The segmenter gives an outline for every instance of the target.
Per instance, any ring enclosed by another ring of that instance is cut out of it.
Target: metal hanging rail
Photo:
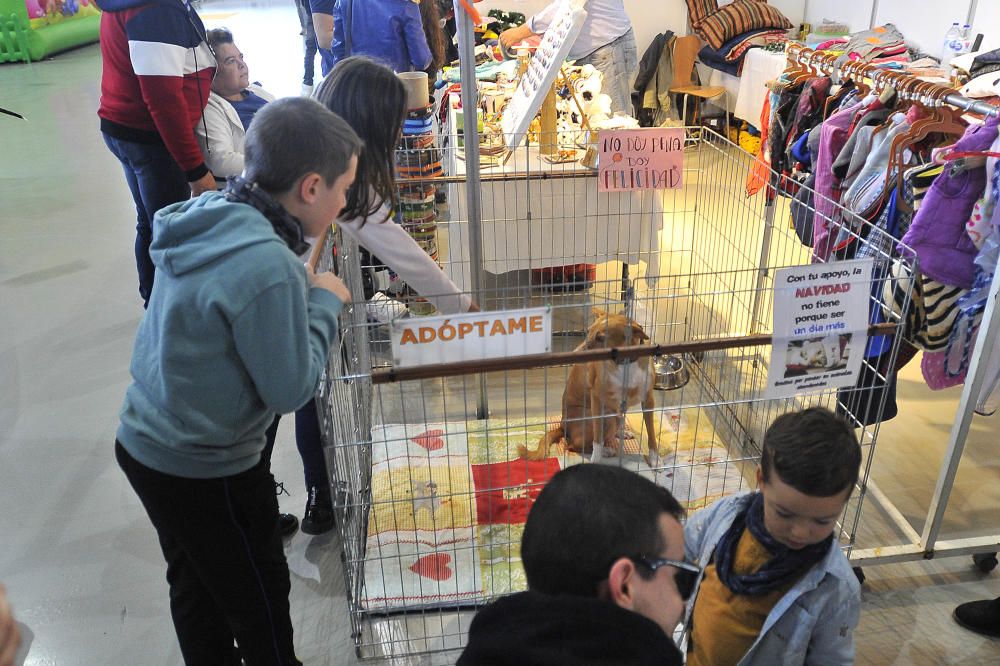
[[[917,84],[921,85],[920,93],[932,99],[939,99],[948,104],[970,112],[991,116],[1000,116],[1000,107],[984,102],[962,96],[949,87],[921,80],[916,77],[873,65],[859,63],[855,61],[842,62],[842,56],[815,51],[798,44],[790,44],[785,51],[790,64],[804,65],[829,75],[838,74],[854,79],[861,77],[877,83],[884,82],[906,90],[913,90]]]

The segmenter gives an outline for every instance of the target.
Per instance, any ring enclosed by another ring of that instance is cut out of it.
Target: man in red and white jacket
[[[96,0],[103,13],[100,28],[103,69],[99,115],[105,143],[122,164],[137,210],[137,233],[135,247],[140,296],[148,303],[154,280],[154,268],[149,256],[153,215],[160,208],[216,188],[215,179],[206,165],[194,132],[194,125],[202,119],[216,65],[215,58],[205,40],[205,28],[188,0]]]

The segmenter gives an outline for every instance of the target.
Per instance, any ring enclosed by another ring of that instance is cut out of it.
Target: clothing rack
[[[966,111],[989,116],[1000,116],[1000,107],[984,102],[962,96],[949,87],[921,80],[912,75],[854,61],[843,62],[842,56],[818,52],[798,44],[791,44],[785,49],[789,64],[804,65],[829,75],[839,75],[856,80],[860,78],[868,79],[878,85],[893,85],[897,90],[924,97],[929,100],[938,100]]]
[[[872,479],[868,479],[864,492],[881,507],[885,515],[897,529],[904,542],[863,549],[853,548],[849,558],[856,567],[874,564],[922,560],[946,556],[973,555],[975,565],[985,574],[997,566],[996,554],[1000,549],[1000,532],[970,537],[941,539],[943,522],[974,415],[975,399],[985,381],[987,365],[984,358],[1000,333],[1000,270],[992,282],[966,378],[930,505],[922,527],[913,524],[878,487]],[[923,104],[938,106],[944,103],[966,111],[989,116],[1000,116],[1000,107],[959,95],[952,88],[921,80],[914,76],[854,61],[844,62],[841,56],[821,53],[794,43],[786,51],[789,65],[805,66],[828,75],[840,75],[856,81],[866,79],[877,88],[891,86],[898,92]],[[774,211],[767,211],[772,218]]]

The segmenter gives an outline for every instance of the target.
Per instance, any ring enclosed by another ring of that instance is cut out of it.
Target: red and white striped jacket
[[[193,127],[201,118],[209,97],[216,61],[206,42],[204,25],[187,0],[96,0],[103,12],[100,29],[103,70],[99,114],[102,132],[121,139],[143,143],[163,143],[191,182],[208,173]]]

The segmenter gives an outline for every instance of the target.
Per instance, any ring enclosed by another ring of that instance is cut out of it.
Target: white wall
[[[639,58],[657,34],[669,30],[681,35],[688,34],[688,12],[685,0],[624,0],[625,9],[633,23]],[[549,4],[550,0],[486,0],[476,6],[484,16],[490,9],[498,8],[508,11],[519,11],[529,16]],[[802,21],[805,0],[769,0],[769,3],[784,13],[795,26]]]
[[[875,26],[891,22],[900,29],[909,44],[935,56],[940,55],[944,35],[952,22],[967,23],[974,0],[806,0],[806,21],[818,25],[824,18],[847,22],[853,31],[870,28],[873,6],[875,10]],[[975,32],[987,34],[983,45],[1000,46],[1000,3],[996,0],[978,0],[975,18],[972,23]]]
[[[891,22],[900,29],[909,43],[935,56],[939,55],[944,34],[953,22],[966,23],[974,0],[767,0],[784,13],[795,26],[805,21],[818,25],[824,18],[848,23],[853,32],[871,27],[874,6],[876,25]],[[688,34],[686,0],[624,0],[626,9],[633,23],[640,57],[655,35],[667,29],[679,34]],[[974,32],[985,33],[984,47],[1000,47],[1000,0],[978,0],[976,12],[973,22]],[[477,5],[483,14],[493,8],[524,12],[528,16],[549,4],[549,0],[487,0]]]
[[[796,28],[803,22],[805,9],[806,0],[768,0],[768,3],[783,13]]]
[[[852,31],[867,29],[870,25],[873,4],[875,0],[807,0],[808,7],[806,13],[806,21],[814,25],[819,25],[825,18],[833,21],[846,23]]]
[[[986,50],[1000,48],[1000,3],[996,0],[979,0],[972,25],[974,34],[979,33],[985,34],[981,49]]]
[[[970,0],[879,0],[876,16],[876,24],[893,23],[905,36],[908,44],[916,45],[929,54],[937,57],[941,55],[944,35],[954,21],[961,25],[967,22]]]

